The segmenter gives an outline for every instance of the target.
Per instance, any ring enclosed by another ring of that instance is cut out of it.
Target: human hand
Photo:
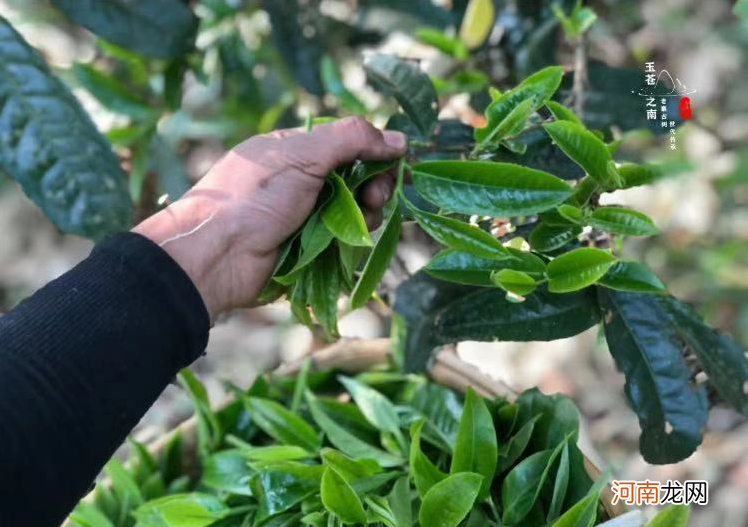
[[[317,126],[309,133],[301,129],[281,130],[251,138],[232,149],[182,198],[138,225],[132,230],[151,239],[168,252],[193,280],[213,320],[221,313],[233,308],[251,305],[272,274],[281,244],[302,225],[312,211],[327,174],[337,166],[355,160],[392,160],[404,155],[407,147],[406,137],[401,132],[379,131],[361,117],[351,117]],[[394,187],[394,174],[384,173],[373,179],[361,192],[360,200],[369,228],[375,228],[381,222],[383,206],[392,194]]]

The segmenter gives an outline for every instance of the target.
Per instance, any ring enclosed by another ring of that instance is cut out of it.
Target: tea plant
[[[386,115],[395,107],[387,99],[380,108],[368,108],[342,83],[335,51],[384,38],[359,19],[390,12],[421,41],[437,49],[451,67],[432,79],[413,61],[378,53],[363,64],[370,84],[400,106],[386,127],[407,132],[411,151],[398,165],[398,190],[387,208],[384,227],[372,235],[367,231],[355,197],[363,182],[391,165],[356,162],[331,173],[314,211],[302,229],[288,241],[261,301],[286,296],[297,319],[336,339],[339,297],[347,296],[347,310],[364,306],[374,294],[399,243],[402,222],[414,222],[444,250],[384,300],[392,304],[402,366],[409,371],[425,370],[436,347],[467,340],[546,341],[573,336],[601,323],[612,356],[626,378],[626,395],[641,424],[641,452],[649,463],[671,463],[688,457],[700,444],[711,404],[726,403],[744,414],[748,411],[748,360],[736,342],[705,325],[692,309],[668,294],[665,285],[641,263],[623,258],[623,238],[655,235],[658,229],[645,214],[628,208],[601,204],[601,195],[650,183],[660,177],[656,168],[614,160],[619,142],[610,129],[630,130],[643,125],[641,109],[629,95],[641,75],[584,59],[584,37],[596,15],[579,1],[521,1],[511,13],[487,0],[456,1],[450,11],[429,1],[360,0],[357,19],[335,20],[319,10],[319,2],[203,0],[190,7],[178,0],[162,0],[157,7],[146,1],[53,0],[62,13],[100,36],[96,63],[74,65],[71,76],[107,109],[130,120],[101,137],[77,102],[32,48],[0,18],[0,165],[61,229],[95,238],[129,227],[134,219],[153,211],[160,193],[176,199],[188,186],[174,143],[208,135],[233,143],[251,134],[298,122],[291,109],[301,98],[316,97],[320,113]],[[203,120],[181,108],[183,80],[189,74],[220,96],[213,120]],[[483,113],[484,126],[475,128],[455,120],[439,119],[439,102],[458,94],[469,94],[471,106]],[[263,13],[270,22],[270,35],[249,48],[241,31]],[[575,46],[575,73],[556,66],[560,29]],[[107,137],[128,162],[129,180],[110,150]],[[498,15],[504,38],[489,38]],[[498,63],[511,65],[509,74],[496,72]]]
[[[666,293],[666,286],[641,263],[617,257],[620,240],[627,236],[649,236],[658,233],[655,224],[645,214],[629,208],[599,205],[601,194],[646,184],[657,178],[653,167],[613,161],[616,143],[606,144],[598,133],[588,130],[569,108],[551,100],[564,75],[561,67],[550,67],[535,73],[510,91],[496,95],[485,111],[487,126],[474,130],[474,141],[459,160],[420,161],[417,145],[410,160],[400,164],[400,180],[384,224],[359,273],[360,248],[372,245],[353,195],[359,183],[385,167],[358,163],[331,177],[330,188],[313,216],[287,248],[280,265],[291,270],[276,276],[270,286],[275,295],[286,292],[298,319],[310,325],[310,310],[331,336],[336,334],[337,301],[341,292],[350,293],[350,307],[360,307],[374,291],[395,252],[402,220],[413,220],[443,248],[417,276],[399,286],[394,307],[403,318],[406,335],[404,345],[406,370],[424,369],[435,346],[467,340],[551,340],[572,336],[603,321],[610,351],[627,379],[626,392],[642,424],[641,450],[648,462],[667,463],[686,458],[699,445],[708,410],[706,385],[694,382],[695,371],[687,366],[686,355],[693,355],[713,388],[739,411],[746,411],[748,365],[742,351],[732,340],[709,329],[688,307]],[[428,78],[413,65],[390,56],[376,56],[366,65],[376,81],[395,96],[414,125],[432,142],[438,125],[433,108],[437,98]],[[565,155],[582,170],[575,186],[544,170],[522,165],[535,132],[545,132],[559,149],[554,155]],[[407,171],[413,180],[407,197],[402,176]],[[516,163],[494,160],[508,152]]]
[[[382,527],[435,527],[519,525],[592,526],[605,516],[599,498],[606,479],[593,483],[585,471],[582,454],[577,447],[578,415],[572,401],[562,396],[549,397],[533,389],[520,395],[515,402],[483,399],[469,388],[465,398],[420,376],[381,371],[365,373],[354,378],[327,372],[310,372],[305,367],[298,376],[259,378],[247,392],[234,388],[235,402],[214,414],[200,382],[187,370],[180,375],[180,382],[191,395],[198,418],[200,471],[191,475],[182,456],[179,436],[174,436],[158,461],[136,442],[129,469],[114,460],[105,467],[112,486],[97,485],[93,502],[81,502],[71,516],[73,524],[80,527],[312,526],[367,525]],[[661,514],[669,527],[686,526],[688,513],[686,507],[676,519],[668,510]]]

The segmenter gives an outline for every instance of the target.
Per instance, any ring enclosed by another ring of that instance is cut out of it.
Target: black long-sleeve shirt
[[[134,233],[116,235],[98,244],[87,259],[0,318],[0,527],[56,527],[90,488],[98,472],[179,370],[199,357],[206,348],[210,319],[199,293],[187,275],[167,253],[151,241]]]

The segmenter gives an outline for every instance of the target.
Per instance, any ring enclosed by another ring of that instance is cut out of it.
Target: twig
[[[584,109],[585,89],[588,82],[587,57],[586,52],[586,36],[583,34],[578,38],[575,50],[575,70],[572,91],[575,112],[581,119]]]

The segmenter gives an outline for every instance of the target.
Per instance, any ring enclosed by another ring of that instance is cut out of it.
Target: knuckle
[[[344,118],[341,122],[343,126],[348,134],[349,134],[357,140],[364,142],[371,140],[374,132],[372,125],[364,118],[360,116],[352,116]]]
[[[277,130],[271,131],[261,135],[255,136],[266,140],[279,141],[288,138],[288,130]]]

